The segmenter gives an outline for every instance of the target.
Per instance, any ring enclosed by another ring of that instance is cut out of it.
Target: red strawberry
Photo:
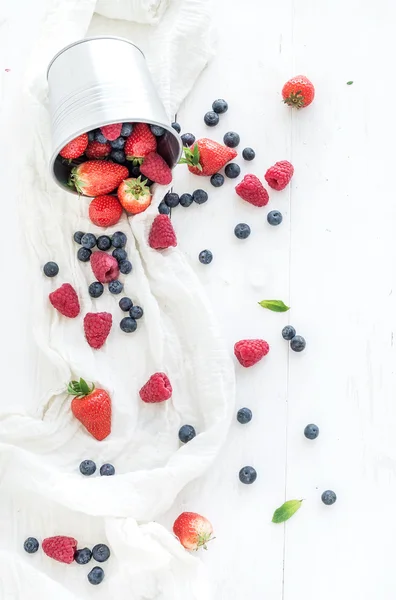
[[[127,159],[134,161],[135,164],[140,164],[145,156],[150,153],[155,151],[157,146],[156,138],[151,131],[149,126],[144,123],[138,123],[134,125],[132,133],[128,138],[125,144],[124,149]]]
[[[152,152],[145,157],[142,164],[140,169],[142,174],[146,177],[157,183],[161,185],[168,185],[172,180],[172,174],[171,170],[166,162],[160,155],[155,152]]]
[[[213,528],[211,523],[204,517],[196,513],[188,512],[183,512],[175,521],[173,527],[173,532],[179,540],[183,547],[189,550],[197,550],[202,547],[207,550],[207,543],[212,540]]]
[[[292,164],[285,160],[278,162],[267,170],[265,174],[265,178],[269,186],[274,189],[278,191],[282,190],[287,186],[291,179],[294,173],[294,168]]]
[[[184,148],[185,157],[178,161],[182,164],[187,164],[191,173],[202,176],[209,176],[216,173],[230,161],[238,155],[235,149],[224,146],[208,138],[201,138],[195,142],[195,144],[189,148]]]
[[[289,80],[283,87],[282,92],[283,101],[288,105],[292,107],[296,107],[298,109],[306,107],[312,103],[315,95],[315,89],[311,81],[309,81],[304,75],[299,75]]]
[[[106,157],[111,151],[111,147],[109,143],[102,143],[95,141],[93,141],[88,144],[85,153],[88,159],[100,159]]]
[[[165,373],[158,372],[152,375],[144,386],[141,388],[139,393],[142,400],[147,403],[155,403],[162,402],[169,399],[172,394],[172,387],[168,378]]]
[[[105,195],[103,196],[98,196],[91,201],[89,207],[89,217],[92,223],[100,227],[108,227],[116,224],[120,220],[123,211],[120,202],[113,196]]]
[[[42,541],[42,548],[45,554],[56,561],[68,564],[72,564],[77,547],[77,540],[71,537],[63,536],[56,536],[54,537],[47,538]]]
[[[152,197],[149,187],[145,185],[146,179],[142,180],[140,175],[138,178],[128,178],[123,181],[118,188],[117,193],[120,202],[126,211],[131,214],[137,214],[146,210],[151,203]]]
[[[154,218],[149,235],[149,244],[151,248],[158,249],[165,249],[171,246],[177,246],[177,242],[176,235],[171,222],[168,216],[164,214],[159,214]]]
[[[97,388],[92,384],[91,389],[88,385],[81,377],[80,380],[70,382],[68,386],[68,394],[75,396],[71,403],[71,409],[73,414],[84,426],[91,435],[96,439],[100,441],[106,438],[111,432],[111,416],[112,412],[111,399],[109,395],[105,390]]]
[[[253,339],[251,340],[242,340],[236,343],[234,347],[234,352],[236,357],[242,366],[246,367],[250,367],[259,362],[262,358],[268,354],[269,350],[269,346],[267,342],[263,340],[259,339]]]
[[[63,315],[70,318],[74,318],[77,317],[80,311],[80,306],[78,297],[76,292],[72,286],[68,283],[66,283],[54,291],[49,294],[49,299],[52,305]]]
[[[115,140],[120,136],[122,127],[122,123],[118,123],[116,124],[112,124],[100,127],[101,132],[106,139],[110,141],[114,141]]]
[[[108,283],[118,278],[119,274],[119,267],[116,258],[109,254],[103,251],[96,251],[91,255],[90,260],[92,270],[97,280],[102,283]]]
[[[112,314],[105,312],[99,313],[87,313],[84,318],[84,330],[87,341],[90,346],[95,349],[101,348],[104,344],[110,332],[112,325]]]
[[[72,169],[72,173],[69,180],[69,185],[76,188],[79,193],[89,196],[94,196],[106,194],[112,192],[120,184],[122,180],[128,177],[129,173],[127,167],[106,161],[98,160],[88,161]]]
[[[88,145],[88,137],[87,132],[70,141],[59,153],[62,158],[71,160],[80,157],[85,151]]]
[[[247,174],[243,179],[235,188],[236,193],[243,199],[253,205],[259,207],[266,206],[269,200],[269,196],[267,191],[261,182],[256,176],[252,174]]]

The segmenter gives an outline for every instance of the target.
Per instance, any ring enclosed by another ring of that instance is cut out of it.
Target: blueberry
[[[120,298],[119,305],[122,311],[127,312],[132,308],[133,304],[133,303],[131,299],[127,297]]]
[[[186,193],[181,195],[179,200],[182,207],[189,207],[193,202],[193,196],[190,194]]]
[[[199,261],[203,264],[209,264],[212,262],[213,256],[212,252],[210,250],[204,249],[206,250],[201,251],[199,255]]]
[[[95,137],[95,131],[93,130],[88,132],[88,141],[90,142],[94,141]]]
[[[97,298],[101,296],[103,294],[104,288],[103,284],[97,281],[95,281],[89,285],[88,292],[89,290],[89,295],[93,298]]]
[[[90,233],[86,233],[81,237],[81,242],[82,246],[88,249],[92,249],[96,244],[96,238],[94,234]]]
[[[175,122],[173,122],[171,126],[180,134],[181,130],[181,127],[179,123]]]
[[[127,253],[125,249],[123,248],[115,248],[117,249],[113,250],[112,255],[118,262],[120,262],[127,259]]]
[[[77,564],[84,565],[90,562],[90,561],[92,557],[92,553],[90,549],[86,547],[86,548],[81,549],[77,549],[74,555],[74,559]]]
[[[196,436],[196,432],[193,426],[189,425],[183,425],[179,430],[178,435],[179,439],[182,443],[186,443],[190,441]]]
[[[224,183],[224,177],[223,175],[219,173],[216,173],[210,177],[210,182],[214,187],[221,187]]]
[[[80,463],[79,467],[81,474],[86,475],[84,476],[89,476],[94,474],[96,470],[96,465],[94,461],[90,460],[85,460]]]
[[[250,227],[248,224],[244,223],[240,223],[235,226],[235,227],[234,231],[235,235],[238,239],[245,239],[250,236],[251,231]]]
[[[112,141],[110,141],[110,146],[114,149],[118,150],[122,150],[125,144],[125,139],[121,136],[116,139]]]
[[[286,325],[282,330],[282,337],[286,340],[290,341],[296,335],[296,331],[295,328],[290,325]]]
[[[170,214],[170,210],[169,206],[167,206],[164,200],[162,200],[159,205],[158,208],[158,212],[161,214],[166,214],[166,215]]]
[[[193,145],[195,141],[196,138],[195,137],[192,133],[186,133],[181,136],[182,143],[183,141],[183,146],[184,146],[188,147]]]
[[[141,174],[139,165],[134,165],[136,166],[131,165],[129,170],[131,177],[136,178],[138,178]]]
[[[252,148],[248,147],[247,147],[242,151],[242,155],[245,160],[250,161],[254,159],[255,157],[255,152]]]
[[[77,253],[77,258],[82,262],[88,262],[90,259],[92,253],[90,249],[84,247],[80,247]]]
[[[107,561],[110,555],[110,550],[107,545],[103,544],[98,544],[93,547],[92,551],[92,555],[95,561],[99,562],[103,562]]]
[[[212,107],[213,111],[218,114],[222,114],[228,111],[228,103],[223,99],[218,99],[213,102]]]
[[[208,111],[204,116],[204,121],[207,126],[211,127],[216,126],[219,122],[219,117],[217,113],[213,111]]]
[[[325,505],[331,505],[335,503],[337,499],[335,492],[330,490],[327,490],[323,492],[321,497],[322,501]]]
[[[108,284],[108,288],[111,294],[120,294],[123,290],[123,284],[118,280],[113,280]]]
[[[130,317],[134,319],[139,319],[143,316],[144,312],[142,308],[140,306],[136,305],[135,305],[131,307],[129,311]]]
[[[302,336],[298,335],[296,335],[291,339],[290,344],[290,348],[295,352],[301,352],[305,349],[306,345],[306,341],[305,340]]]
[[[50,261],[45,264],[43,268],[44,274],[48,277],[53,277],[57,275],[59,271],[59,268],[56,262]]]
[[[230,163],[226,165],[225,170],[225,175],[229,178],[235,178],[239,176],[240,172],[240,168],[238,164],[234,163]]]
[[[225,145],[229,147],[234,148],[238,146],[240,142],[240,136],[236,132],[230,131],[224,135],[223,140]]]
[[[96,141],[103,144],[106,143],[107,143],[107,139],[103,134],[99,128],[95,133],[95,141]]]
[[[137,324],[136,320],[130,317],[124,317],[120,322],[120,326],[121,330],[127,333],[134,332],[137,328]]]
[[[84,236],[84,232],[80,231],[78,231],[74,233],[73,238],[76,243],[81,244],[82,237]]]
[[[27,553],[32,554],[36,552],[39,548],[39,543],[37,539],[33,537],[29,537],[25,540],[24,545],[24,549]]]
[[[317,425],[313,424],[310,424],[306,426],[304,430],[304,434],[307,439],[313,440],[317,438],[319,434],[319,429]]]
[[[252,411],[248,408],[244,407],[244,408],[239,409],[237,413],[237,418],[238,422],[242,424],[246,424],[251,421],[252,417]]]
[[[239,472],[239,478],[242,483],[246,484],[250,484],[254,483],[257,477],[257,473],[255,469],[253,467],[249,466],[244,466]]]
[[[112,150],[110,154],[110,158],[114,161],[120,164],[125,162],[126,160],[125,152],[121,150]]]
[[[109,250],[112,244],[111,239],[109,236],[104,235],[97,237],[97,246],[100,250],[104,251]]]
[[[103,464],[100,469],[100,475],[103,476],[111,476],[115,474],[115,470],[114,466],[108,463],[104,464]]]
[[[132,123],[124,123],[122,126],[121,132],[121,136],[126,137],[127,137],[131,134],[133,130],[133,126]]]
[[[112,238],[112,245],[116,248],[122,248],[126,245],[127,239],[126,235],[122,232],[118,231],[113,234],[111,240]]]
[[[120,271],[121,273],[125,275],[129,274],[132,270],[132,263],[128,260],[123,260],[125,261],[120,261],[119,265]]]
[[[270,211],[267,215],[267,220],[270,225],[275,226],[279,225],[282,222],[283,218],[282,214],[278,211],[276,210],[272,210],[274,211]]]
[[[164,135],[165,131],[165,129],[159,126],[155,125],[150,125],[151,132],[152,132],[154,136],[159,137]]]
[[[196,204],[201,204],[205,203],[208,199],[208,195],[206,191],[201,189],[197,189],[192,194],[194,202],[198,203]]]
[[[103,569],[100,567],[95,567],[88,573],[87,577],[89,582],[93,585],[99,585],[103,580],[105,575]]]
[[[176,207],[179,203],[179,196],[177,193],[169,192],[165,195],[164,200],[165,204],[169,207],[172,208]]]

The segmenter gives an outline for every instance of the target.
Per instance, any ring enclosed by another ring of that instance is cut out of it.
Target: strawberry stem
[[[183,149],[184,153],[184,157],[180,159],[179,164],[186,164],[192,167],[194,167],[201,171],[202,171],[202,166],[200,163],[200,154],[198,144],[194,144],[193,149],[187,147]]]
[[[69,383],[67,390],[70,395],[79,396],[86,396],[90,394],[95,388],[93,383],[91,388],[81,377],[79,381],[74,380]]]

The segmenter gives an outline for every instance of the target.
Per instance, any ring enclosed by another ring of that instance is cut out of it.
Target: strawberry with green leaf
[[[99,388],[95,388],[94,384],[90,387],[81,377],[79,381],[71,381],[68,386],[67,390],[69,394],[75,396],[72,401],[71,408],[73,414],[84,426],[91,435],[100,441],[106,438],[111,432],[111,416],[112,412],[111,399],[108,393],[104,390]]]
[[[184,148],[184,152],[185,156],[178,162],[181,164],[187,164],[190,172],[200,176],[210,176],[216,173],[230,161],[234,159],[237,155],[237,150],[223,145],[208,138],[200,138],[189,148]]]

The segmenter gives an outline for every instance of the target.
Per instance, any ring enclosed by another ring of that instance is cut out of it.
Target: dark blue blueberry
[[[112,238],[112,245],[116,248],[122,248],[126,245],[127,239],[126,235],[122,232],[118,231],[113,234],[111,240]]]
[[[282,330],[282,337],[286,340],[290,341],[296,335],[296,331],[295,328],[290,325],[286,325]]]
[[[230,131],[224,135],[223,140],[225,145],[229,147],[234,148],[238,146],[240,142],[240,136],[236,132]]]
[[[92,555],[95,561],[102,563],[103,562],[107,561],[110,556],[110,550],[107,545],[103,544],[98,544],[93,547],[92,551]]]
[[[222,114],[228,111],[228,103],[223,99],[216,99],[212,104],[212,110],[218,114]]]
[[[248,147],[244,149],[243,148],[242,155],[245,160],[250,161],[254,159],[255,157],[255,152],[252,148]]]
[[[159,126],[155,125],[150,125],[151,132],[152,132],[154,136],[159,137],[164,135],[165,131],[165,129]]]
[[[201,251],[199,255],[199,261],[203,264],[209,264],[212,262],[213,256],[212,252],[210,250],[204,249],[206,250]]]
[[[134,319],[139,319],[143,316],[144,312],[142,308],[140,306],[136,305],[135,305],[131,307],[129,311],[130,317]]]
[[[136,320],[130,317],[125,317],[120,321],[120,326],[121,330],[127,333],[134,332],[137,328],[137,324]]]
[[[275,210],[271,211],[267,214],[267,220],[270,225],[275,226],[279,225],[282,221],[283,219],[282,215],[279,211]]]
[[[208,111],[204,116],[204,121],[207,126],[211,127],[216,126],[219,122],[219,117],[217,113],[213,111]]]
[[[215,174],[211,176],[210,181],[211,185],[215,187],[221,187],[224,183],[224,176],[220,173],[215,173]]]
[[[49,262],[48,262],[44,265],[43,270],[44,274],[48,277],[53,277],[57,275],[59,271],[59,268],[56,262],[51,261]]]
[[[78,231],[74,233],[73,238],[76,243],[81,244],[82,237],[86,234],[85,233],[81,231]]]
[[[128,260],[122,260],[124,261],[120,261],[119,264],[120,272],[125,275],[129,274],[132,270],[132,263]]]
[[[125,249],[123,248],[115,248],[117,249],[113,250],[112,255],[118,262],[120,262],[127,259],[127,253]]]
[[[84,548],[82,549],[77,549],[74,555],[74,559],[77,564],[84,565],[89,563],[92,557],[92,553],[90,549],[88,548]]]
[[[115,470],[114,466],[108,463],[104,464],[103,464],[100,469],[100,475],[103,476],[110,476],[115,475]]]
[[[121,136],[125,137],[129,137],[133,130],[133,127],[132,123],[124,123],[122,126],[121,132]]]
[[[115,281],[111,281],[108,285],[108,288],[111,294],[120,294],[123,290],[123,283],[118,280],[113,280]]]
[[[85,460],[80,463],[80,464],[79,468],[81,473],[82,474],[86,476],[90,476],[94,474],[96,470],[96,465],[94,461],[90,460]]]
[[[323,492],[321,497],[322,501],[325,505],[331,505],[335,503],[337,499],[335,492],[330,490],[327,490]]]
[[[122,311],[127,312],[132,308],[133,304],[133,303],[131,299],[127,297],[120,298],[119,305]]]
[[[124,151],[120,150],[112,150],[110,154],[110,158],[116,162],[120,164],[124,163],[126,161],[126,157]]]
[[[98,298],[99,297],[103,294],[104,288],[103,284],[97,281],[95,281],[89,285],[88,292],[89,290],[89,295],[94,298]]]
[[[194,202],[198,203],[196,204],[201,204],[205,203],[208,199],[208,195],[206,191],[202,189],[197,189],[192,194]]]
[[[306,345],[306,341],[305,340],[302,336],[298,335],[296,335],[291,339],[290,344],[290,348],[295,352],[301,352],[305,349]]]
[[[95,133],[95,141],[96,141],[103,144],[106,143],[107,143],[107,139],[103,134],[99,128]]]
[[[133,166],[131,163],[129,170],[130,174],[132,178],[138,178],[141,174],[140,170],[140,166],[138,165]]]
[[[77,253],[77,258],[82,262],[88,262],[90,259],[92,252],[90,249],[84,247],[80,247]]]
[[[164,201],[167,206],[171,208],[175,208],[179,203],[179,196],[177,193],[169,192],[164,196]]]
[[[88,573],[87,577],[89,582],[93,585],[99,585],[103,580],[105,575],[103,569],[100,567],[95,567]]]
[[[240,172],[240,168],[238,164],[234,163],[230,163],[226,165],[225,170],[225,175],[229,178],[235,178],[239,176]]]
[[[172,123],[172,128],[174,128],[180,135],[181,129],[181,127],[179,123],[175,122]]]
[[[159,205],[158,207],[158,211],[160,214],[164,214],[169,215],[170,213],[170,209],[166,204],[164,200],[162,200]]]
[[[81,245],[86,248],[88,249],[92,249],[96,244],[96,238],[94,234],[90,233],[86,233],[82,236],[81,241]]]
[[[105,235],[104,235],[97,237],[97,248],[103,251],[106,251],[111,248],[112,243],[110,237]]]
[[[190,194],[186,193],[181,195],[179,201],[181,206],[184,207],[189,207],[193,202],[193,196]]]
[[[125,144],[125,139],[121,136],[116,139],[117,140],[110,141],[110,144],[112,148],[118,150],[122,150]]]
[[[88,141],[90,142],[94,141],[95,137],[95,131],[93,130],[88,132]]]
[[[246,484],[250,484],[254,483],[257,477],[257,473],[255,469],[253,467],[249,466],[244,466],[239,472],[239,478],[242,483]]]
[[[24,549],[27,553],[32,554],[36,552],[39,548],[39,543],[37,539],[33,537],[29,537],[25,540],[24,545]]]
[[[245,239],[250,236],[251,230],[251,229],[249,225],[245,223],[240,223],[235,226],[235,227],[234,231],[235,235],[238,239]]]
[[[190,441],[196,436],[196,432],[193,426],[189,425],[183,425],[179,430],[178,436],[180,441],[183,443],[186,443]]]
[[[304,434],[307,439],[313,440],[317,438],[319,434],[319,429],[317,425],[313,424],[309,424],[305,427],[304,432]]]
[[[196,138],[195,137],[192,133],[186,133],[181,136],[181,141],[182,139],[183,146],[188,147],[193,145],[195,141]]]
[[[252,417],[252,411],[248,408],[244,407],[244,408],[239,409],[237,413],[237,418],[238,422],[242,424],[246,424],[251,421]]]

